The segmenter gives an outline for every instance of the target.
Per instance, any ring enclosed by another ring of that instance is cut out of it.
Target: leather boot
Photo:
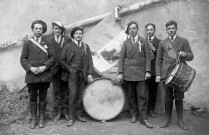
[[[182,100],[178,100],[176,101],[175,101],[177,116],[178,119],[177,123],[180,128],[184,130],[188,130],[188,127],[184,124],[183,119],[183,101]]]
[[[153,125],[148,122],[148,120],[140,120],[140,123],[144,125],[145,127],[149,128],[153,128]]]
[[[52,119],[56,122],[58,122],[60,120],[61,116],[61,110],[58,110],[56,115],[54,119]]]
[[[69,115],[69,121],[67,122],[67,126],[73,126],[74,125],[75,117],[74,113],[71,112],[73,111],[68,111],[69,113],[68,117]]]
[[[173,105],[173,101],[166,101],[165,106],[165,110],[166,120],[161,126],[160,124],[160,128],[165,128],[169,126],[171,122],[172,111]]]
[[[33,129],[35,128],[37,120],[37,102],[30,102],[30,107],[31,117],[30,128]]]
[[[63,114],[65,119],[68,120],[69,120],[68,112],[67,109],[63,109]]]
[[[45,113],[46,103],[44,102],[39,102],[39,128],[43,128],[44,127],[44,123]]]
[[[80,122],[86,122],[86,119],[80,115],[76,115],[76,119]]]

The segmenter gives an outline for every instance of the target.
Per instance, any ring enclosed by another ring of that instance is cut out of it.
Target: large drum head
[[[173,70],[166,80],[166,84],[168,84],[173,78],[176,74],[178,70],[180,65],[178,64]]]
[[[122,110],[124,106],[125,100],[125,96],[123,91],[121,87],[117,85],[113,85],[110,79],[105,78],[101,78],[94,81],[87,86],[84,92],[83,99],[83,104],[86,111],[92,118],[99,120],[109,120],[117,116]]]

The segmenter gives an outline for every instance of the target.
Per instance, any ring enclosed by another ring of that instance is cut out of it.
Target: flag
[[[92,57],[95,70],[95,71],[103,76],[112,78],[117,72],[117,67],[119,58],[119,54],[123,43],[126,40],[127,36],[125,32],[124,28],[120,22],[114,20],[114,14],[112,13],[101,21],[90,30],[84,37],[83,41],[89,45],[92,52],[94,52]]]

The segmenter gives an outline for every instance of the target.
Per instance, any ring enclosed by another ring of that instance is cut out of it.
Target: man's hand
[[[38,72],[38,68],[36,67],[31,67],[30,70],[32,73],[37,74]]]
[[[179,54],[180,56],[185,57],[186,57],[186,55],[187,53],[183,51],[180,51]]]
[[[93,82],[93,78],[91,74],[89,74],[87,78],[88,78],[88,81],[89,83]]]
[[[116,76],[115,81],[115,83],[118,84],[123,80],[123,75],[124,74],[120,73]]]
[[[145,80],[150,79],[151,78],[151,74],[148,72],[146,72],[145,75]]]
[[[39,74],[45,71],[46,70],[46,66],[42,66],[38,67],[38,73],[36,74]]]
[[[161,76],[156,76],[156,82],[160,82],[161,80]]]

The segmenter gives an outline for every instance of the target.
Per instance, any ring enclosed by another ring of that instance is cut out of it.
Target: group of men
[[[141,37],[138,33],[138,25],[135,21],[131,21],[127,26],[126,33],[129,37],[123,44],[120,54],[119,63],[118,73],[116,79],[115,78],[116,83],[120,83],[120,81],[125,81],[128,86],[129,109],[131,117],[130,122],[134,124],[137,120],[137,115],[141,116],[140,117],[140,123],[144,125],[148,128],[153,128],[153,125],[148,122],[148,113],[151,117],[155,117],[154,111],[155,107],[157,90],[159,81],[163,83],[163,88],[165,92],[165,108],[166,120],[164,124],[160,125],[161,128],[167,128],[171,122],[171,117],[173,105],[173,101],[175,98],[176,111],[177,109],[178,126],[182,129],[187,130],[188,128],[183,121],[183,102],[184,94],[181,90],[175,89],[165,84],[166,79],[169,75],[170,70],[173,69],[177,60],[178,55],[182,63],[186,64],[186,61],[191,61],[194,57],[187,39],[177,36],[177,23],[172,20],[166,23],[166,30],[169,37],[161,41],[155,37],[155,24],[150,23],[145,26],[145,30],[147,34],[147,38],[145,39]]]
[[[46,99],[47,91],[52,81],[54,96],[54,109],[56,113],[56,118],[55,116],[54,121],[58,121],[61,117],[62,114],[68,121],[67,125],[70,126],[74,125],[75,118],[79,121],[83,122],[87,121],[82,117],[82,94],[86,84],[93,81],[92,73],[93,71],[93,63],[89,46],[81,41],[84,32],[82,27],[74,27],[71,32],[71,37],[65,36],[64,34],[65,26],[60,22],[56,21],[52,23],[53,34],[50,37],[46,38],[42,35],[47,31],[47,27],[46,23],[41,20],[37,20],[32,23],[31,28],[34,34],[29,40],[24,41],[22,52],[20,60],[22,67],[26,70],[26,74],[25,81],[27,83],[30,100],[30,105],[31,119],[30,128],[34,129],[37,123],[40,128],[44,127],[44,122],[46,103]],[[39,112],[37,116],[37,111]],[[36,107],[39,106],[39,109]]]
[[[31,119],[30,128],[34,129],[37,124],[40,128],[44,127],[44,123],[47,90],[52,82],[54,95],[54,110],[56,114],[53,121],[58,121],[62,116],[68,120],[67,126],[73,126],[75,119],[81,122],[86,122],[85,118],[82,115],[83,108],[82,101],[82,95],[87,84],[93,81],[92,72],[93,74],[93,63],[91,53],[89,46],[82,41],[84,31],[82,27],[74,27],[71,32],[70,37],[64,35],[65,27],[61,22],[56,21],[52,22],[52,26],[53,34],[46,39],[43,35],[47,30],[47,24],[41,20],[37,20],[32,23],[31,28],[34,34],[30,39],[24,41],[22,52],[20,59],[21,64],[26,71],[25,83],[27,83],[30,100],[30,105]],[[180,60],[184,63],[193,59],[193,55],[190,47],[188,41],[184,38],[177,36],[177,23],[174,21],[169,21],[166,25],[166,30],[168,34],[168,38],[161,41],[155,36],[155,25],[151,23],[147,24],[145,27],[147,34],[147,38],[142,38],[138,33],[138,25],[135,21],[131,21],[125,31],[129,38],[124,41],[120,54],[118,72],[114,83],[119,83],[123,81],[127,82],[129,94],[129,109],[131,117],[130,123],[136,123],[138,114],[140,117],[140,122],[148,128],[153,128],[153,125],[148,122],[148,112],[151,117],[155,117],[155,113],[154,113],[158,83],[162,80],[165,91],[165,110],[167,121],[159,127],[163,128],[168,127],[171,121],[171,116],[173,104],[173,100],[175,99],[179,127],[183,129],[188,129],[183,120],[183,103],[184,93],[165,85],[165,80],[168,75],[170,67],[177,60],[169,55],[170,48],[178,55],[180,55]]]

